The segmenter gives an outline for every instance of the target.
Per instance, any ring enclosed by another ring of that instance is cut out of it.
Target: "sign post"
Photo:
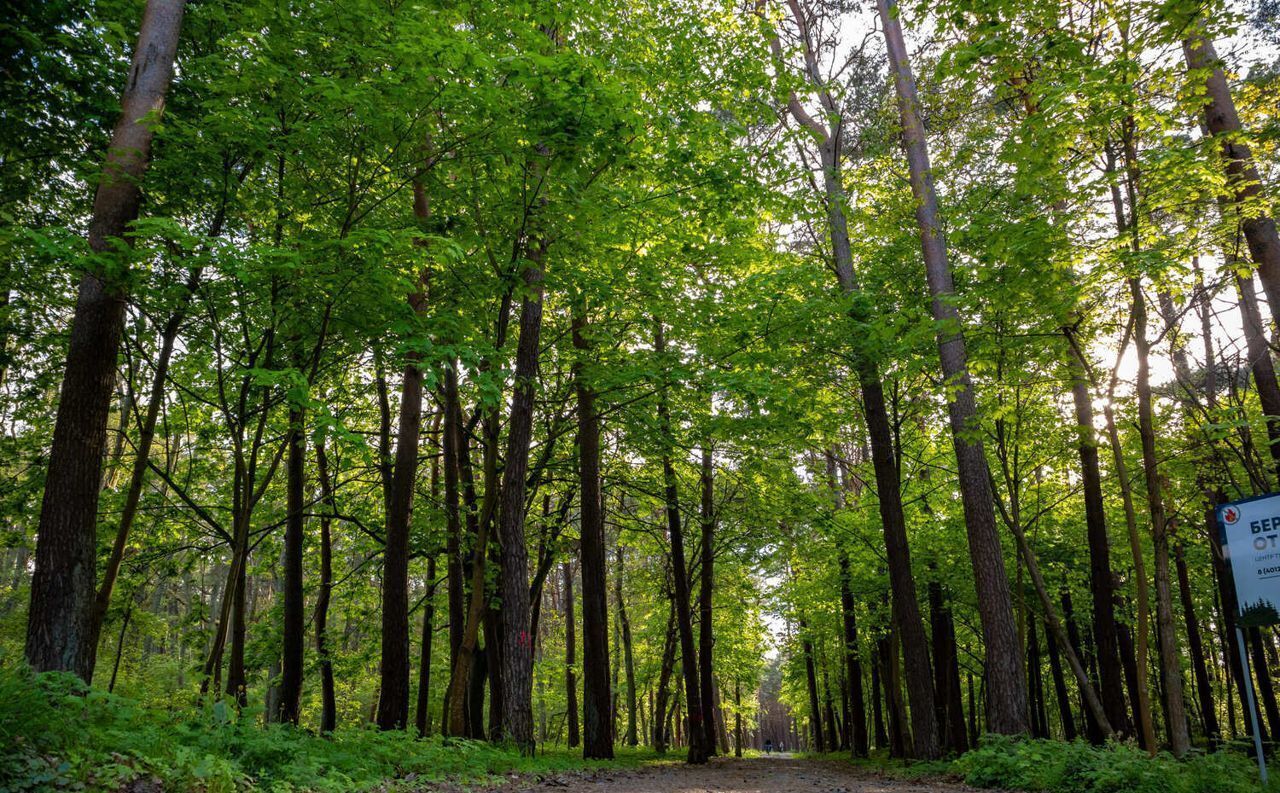
[[[1260,734],[1259,719],[1248,654],[1245,647],[1244,628],[1280,623],[1280,494],[1271,494],[1219,505],[1217,510],[1224,560],[1233,580],[1236,593],[1236,629],[1238,648],[1244,671],[1245,690],[1256,754],[1263,786],[1267,785],[1267,770]]]

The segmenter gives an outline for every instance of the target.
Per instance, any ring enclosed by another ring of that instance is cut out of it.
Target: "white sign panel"
[[[1280,623],[1280,494],[1272,494],[1218,506],[1217,510],[1225,558],[1234,580],[1237,597],[1237,618],[1242,627]]]

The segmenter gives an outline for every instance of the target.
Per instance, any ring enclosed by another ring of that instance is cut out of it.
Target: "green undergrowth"
[[[583,761],[578,752],[555,748],[527,758],[510,749],[477,741],[443,741],[438,738],[416,739],[409,733],[360,728],[339,729],[327,737],[283,725],[262,725],[259,717],[239,716],[220,703],[201,709],[156,710],[97,689],[88,689],[70,675],[34,673],[0,664],[0,791],[76,790],[83,791],[164,790],[222,793],[237,791],[301,791],[418,790],[436,781],[475,786],[516,774],[547,776],[585,768],[637,766],[658,759],[650,752],[621,750],[614,762]]]
[[[954,760],[927,762],[906,762],[876,755],[868,759],[849,760],[847,755],[823,755],[828,758],[839,757],[861,768],[888,776],[916,781],[944,779],[963,782],[977,788],[1038,793],[1258,793],[1262,791],[1255,762],[1245,753],[1243,744],[1212,753],[1197,751],[1181,762],[1164,752],[1153,758],[1134,745],[1113,743],[1098,748],[1083,741],[1069,742],[985,736],[980,747]],[[1273,779],[1265,790],[1280,791],[1280,783]]]

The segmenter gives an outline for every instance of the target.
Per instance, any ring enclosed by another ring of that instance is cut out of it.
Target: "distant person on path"
[[[764,749],[767,755],[768,754],[772,753],[773,745],[771,740],[766,740],[764,744]]]

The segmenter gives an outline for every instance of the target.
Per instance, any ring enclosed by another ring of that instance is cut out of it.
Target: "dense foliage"
[[[0,37],[0,708],[11,779],[77,779],[110,789],[135,770],[174,785],[368,786],[409,773],[498,772],[545,745],[607,760],[618,746],[686,749],[690,761],[766,744],[934,760],[955,755],[974,784],[1072,790],[1199,790],[1213,778],[1247,779],[1245,680],[1235,636],[1235,591],[1218,542],[1215,506],[1280,487],[1280,389],[1273,365],[1280,271],[1274,186],[1280,178],[1280,39],[1275,6],[1154,0],[874,2],[687,0],[583,2],[61,0],[11,4]],[[1244,635],[1265,738],[1280,736],[1277,631],[1265,625]],[[70,739],[75,721],[93,724],[90,743]]]

